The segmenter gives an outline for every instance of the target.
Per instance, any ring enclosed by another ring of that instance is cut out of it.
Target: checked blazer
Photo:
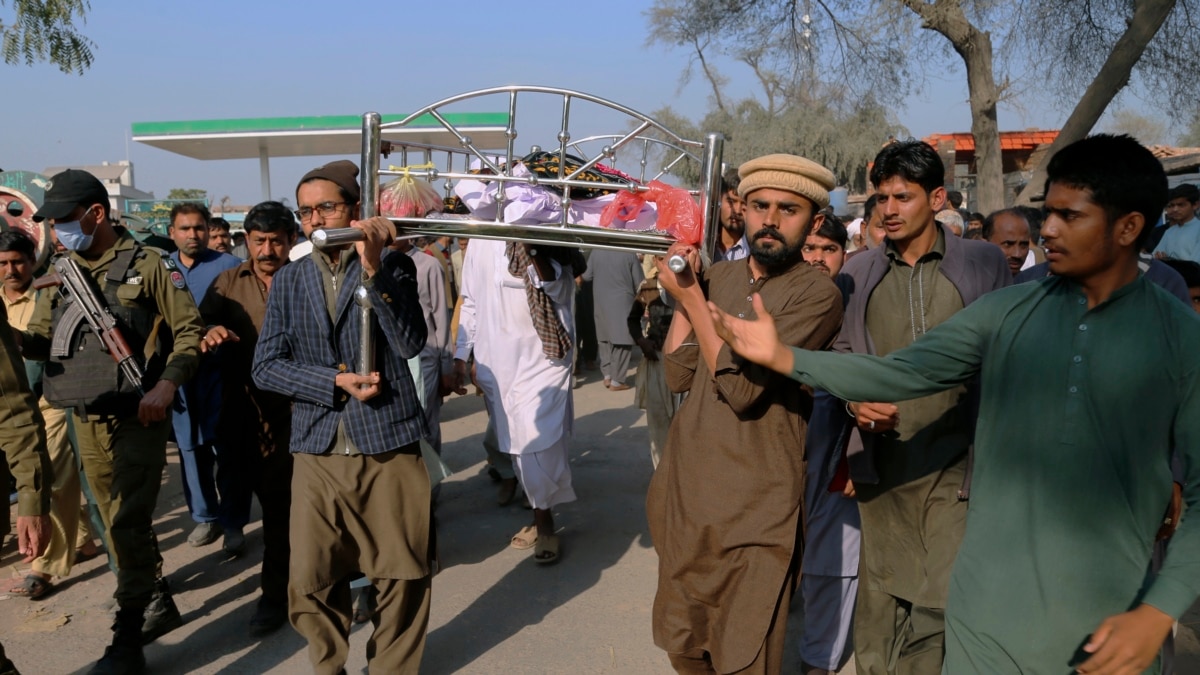
[[[338,290],[333,321],[327,307],[322,279],[312,255],[281,267],[273,281],[252,368],[253,379],[260,388],[284,394],[293,399],[291,449],[292,453],[322,454],[332,449],[339,421],[353,445],[364,454],[384,453],[414,443],[427,435],[427,428],[406,360],[419,354],[427,339],[427,328],[419,303],[415,266],[409,256],[385,249],[380,271],[365,283],[376,315],[376,366],[381,378],[381,393],[362,403],[335,385],[335,377],[341,372],[352,371],[357,360],[360,331],[357,306],[352,298],[363,270],[357,256],[347,261],[346,280]]]

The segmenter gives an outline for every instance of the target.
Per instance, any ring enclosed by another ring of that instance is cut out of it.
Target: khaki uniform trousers
[[[42,398],[38,404],[45,422],[47,446],[54,475],[51,496],[51,536],[44,554],[32,563],[33,572],[60,577],[68,576],[73,565],[77,549],[94,540],[89,515],[83,502],[79,472],[74,451],[69,437],[66,411],[52,407]]]
[[[76,415],[73,420],[84,470],[106,530],[106,542],[117,571],[117,588],[114,596],[121,608],[143,608],[150,603],[156,580],[161,574],[162,561],[153,527],[153,518],[166,461],[166,445],[171,423],[169,418],[144,427],[136,418],[92,417],[85,419]]]
[[[350,575],[359,571],[371,581],[378,594],[378,606],[371,619],[375,629],[367,643],[368,670],[372,675],[417,674],[425,644],[431,593],[429,524],[431,497],[428,474],[416,442],[400,451],[373,455],[328,455],[294,454],[290,532],[291,555],[288,591],[289,617],[294,628],[307,640],[313,671],[319,675],[341,674],[347,659],[353,607],[349,585]]]

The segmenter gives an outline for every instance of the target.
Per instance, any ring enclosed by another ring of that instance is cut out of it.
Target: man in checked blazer
[[[362,228],[367,240],[336,250],[318,251],[282,268],[275,276],[254,360],[253,377],[258,386],[293,398],[291,450],[294,455],[290,525],[291,550],[288,598],[290,623],[307,639],[314,673],[341,673],[347,657],[352,608],[348,578],[357,571],[369,578],[378,592],[375,628],[367,648],[372,672],[417,673],[423,651],[430,604],[430,487],[418,442],[428,432],[406,361],[420,352],[426,341],[426,325],[419,305],[414,263],[406,256],[387,250],[395,229],[385,217],[355,222],[360,195],[355,164],[342,160],[312,170],[298,183],[296,213],[307,236],[318,228]],[[359,311],[353,297],[358,286],[367,289],[375,314],[376,372],[364,375],[353,372],[360,344]]]

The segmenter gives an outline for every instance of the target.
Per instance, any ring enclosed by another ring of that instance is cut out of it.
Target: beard
[[[756,232],[750,243],[750,254],[757,262],[770,271],[775,271],[789,267],[802,257],[801,252],[803,244],[803,239],[789,245],[784,238],[775,230],[764,228]],[[773,240],[779,243],[778,247],[766,248],[760,244],[767,239]]]

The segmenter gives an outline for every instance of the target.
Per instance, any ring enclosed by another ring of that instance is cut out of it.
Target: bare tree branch
[[[1126,86],[1133,68],[1174,7],[1176,0],[1139,0],[1127,29],[1110,52],[1103,66],[1086,90],[1047,153],[1047,158],[1063,147],[1086,136],[1094,126],[1115,95]],[[1018,203],[1029,204],[1034,196],[1042,191],[1046,175],[1044,162],[1036,168],[1032,177],[1018,196]]]

